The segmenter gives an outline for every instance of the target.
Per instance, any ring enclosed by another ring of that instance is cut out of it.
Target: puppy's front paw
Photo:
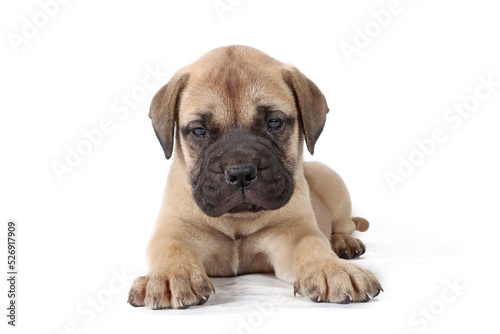
[[[383,290],[380,284],[373,274],[369,271],[358,267],[343,260],[316,262],[303,266],[303,270],[297,275],[297,279],[294,284],[294,292],[310,298],[315,302],[329,302],[345,304],[352,302],[365,302],[377,296]]]
[[[366,250],[366,247],[361,240],[354,238],[347,234],[343,234],[337,233],[332,235],[331,240],[331,245],[333,250],[340,258],[347,259],[356,258],[364,254]]]
[[[186,308],[192,305],[200,305],[205,303],[208,299],[211,293],[215,292],[213,285],[209,279],[205,272],[191,267],[183,266],[177,266],[173,268],[163,268],[152,271],[149,275],[139,277],[134,281],[129,294],[128,302],[133,306],[147,306],[155,310],[169,308],[177,308],[181,309]]]

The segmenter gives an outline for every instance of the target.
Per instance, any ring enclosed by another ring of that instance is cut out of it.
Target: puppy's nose
[[[257,169],[252,166],[236,166],[230,167],[225,171],[225,176],[226,180],[233,188],[238,189],[246,188],[250,186],[252,182],[256,179],[257,173]]]

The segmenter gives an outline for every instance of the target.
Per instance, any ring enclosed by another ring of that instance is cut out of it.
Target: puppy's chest
[[[205,267],[209,276],[232,276],[241,274],[263,272],[271,272],[272,268],[269,263],[267,255],[259,251],[256,246],[256,241],[254,237],[237,234],[234,238],[228,238],[220,243],[217,248],[208,256],[204,262]]]

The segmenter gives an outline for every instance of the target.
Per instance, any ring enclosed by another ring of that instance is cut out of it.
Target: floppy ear
[[[323,129],[326,119],[326,115],[329,110],[324,96],[316,85],[298,70],[294,67],[289,69],[284,69],[282,73],[285,82],[291,89],[294,95],[296,106],[298,110],[302,125],[308,150],[312,155],[314,152],[314,146]]]
[[[149,117],[151,118],[153,127],[157,137],[163,149],[167,160],[171,157],[173,149],[174,133],[175,122],[177,121],[178,115],[178,110],[181,93],[186,85],[189,75],[190,74],[177,74],[155,94],[150,107]]]

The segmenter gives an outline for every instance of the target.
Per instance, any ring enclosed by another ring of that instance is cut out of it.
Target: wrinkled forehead
[[[196,67],[191,70],[188,83],[183,93],[180,106],[179,124],[183,126],[197,119],[200,114],[211,114],[212,120],[222,126],[250,126],[263,107],[269,110],[278,110],[290,116],[296,116],[295,100],[291,90],[284,81],[281,72],[281,68],[273,64],[259,64],[237,60],[226,62],[206,64],[202,67]]]

